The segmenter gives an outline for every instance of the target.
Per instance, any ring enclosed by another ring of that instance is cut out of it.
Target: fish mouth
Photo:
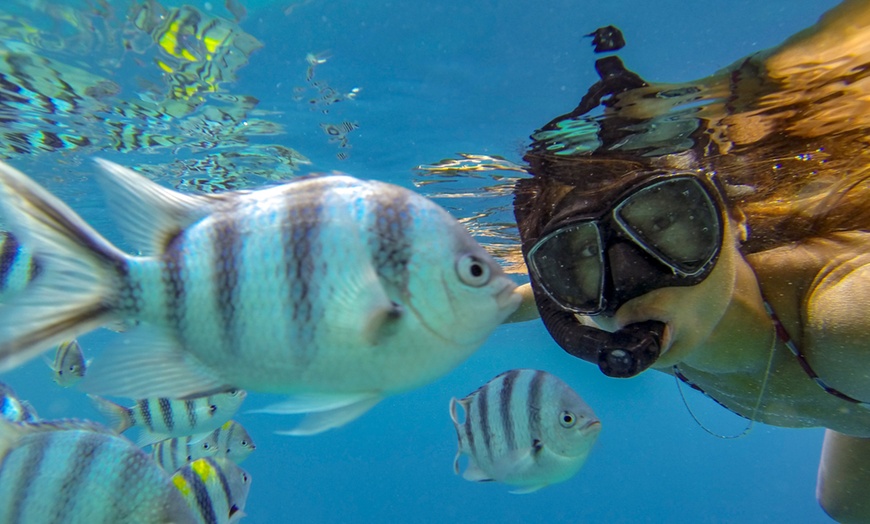
[[[502,287],[494,294],[497,306],[505,318],[517,310],[522,302],[522,296],[515,291],[519,287],[511,280],[507,277],[501,277],[504,281]]]

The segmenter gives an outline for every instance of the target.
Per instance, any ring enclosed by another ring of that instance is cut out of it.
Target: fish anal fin
[[[280,414],[306,414],[301,423],[291,430],[275,432],[282,435],[304,436],[316,434],[331,429],[342,426],[361,416],[379,402],[382,398],[381,394],[371,393],[341,395],[325,394],[321,395],[313,394],[296,396],[284,402],[261,409],[253,412]]]
[[[489,482],[494,480],[493,478],[482,470],[473,459],[470,459],[466,468],[463,474],[463,478],[469,481],[480,482]]]

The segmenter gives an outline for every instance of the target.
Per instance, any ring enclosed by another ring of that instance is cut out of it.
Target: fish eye
[[[566,428],[570,428],[574,426],[576,422],[576,418],[574,414],[568,411],[563,411],[560,415],[559,419],[562,426]]]
[[[473,255],[464,255],[456,262],[456,271],[461,281],[467,285],[474,287],[481,287],[487,284],[490,280],[491,272],[489,265],[479,258]]]
[[[214,404],[210,405],[210,409],[209,407],[211,413],[213,413],[219,408],[215,405]]]

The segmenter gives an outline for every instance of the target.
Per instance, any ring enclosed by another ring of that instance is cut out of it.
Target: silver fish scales
[[[389,184],[343,176],[309,178],[261,190],[201,196],[176,193],[114,163],[98,161],[105,172],[101,179],[120,227],[144,256],[129,256],[107,242],[69,208],[22,173],[0,164],[0,207],[12,229],[45,265],[45,276],[0,313],[0,369],[8,369],[61,341],[114,321],[141,323],[139,341],[96,360],[81,385],[94,392],[139,398],[160,396],[177,398],[234,387],[254,391],[297,394],[296,400],[273,409],[280,412],[314,412],[298,433],[316,432],[353,420],[385,396],[430,383],[463,362],[520,303],[514,285],[488,253],[442,208],[409,190]]]
[[[44,522],[125,524],[196,523],[197,519],[168,475],[141,450],[130,442],[93,423],[71,420],[48,422],[13,424],[0,419],[0,523]]]

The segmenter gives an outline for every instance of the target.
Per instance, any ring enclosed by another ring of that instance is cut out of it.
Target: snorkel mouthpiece
[[[661,341],[665,324],[657,321],[647,321],[627,325],[622,329],[613,333],[601,332],[610,336],[598,338],[602,342],[597,350],[599,367],[604,374],[611,377],[624,378],[635,376],[646,369],[656,361],[660,354],[661,348]]]
[[[609,332],[590,326],[579,323],[574,314],[563,310],[543,295],[536,293],[538,308],[545,326],[553,338],[565,351],[574,356],[590,362],[596,363],[604,374],[611,377],[624,378],[635,376],[653,364],[660,355],[661,345],[665,324],[658,321],[647,321],[630,324],[615,332]]]

